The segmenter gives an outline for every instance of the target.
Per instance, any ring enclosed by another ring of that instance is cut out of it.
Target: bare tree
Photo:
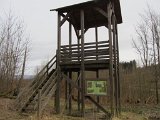
[[[136,31],[137,38],[135,39],[133,39],[133,45],[140,57],[143,65],[143,66],[147,67],[150,66],[154,69],[152,71],[154,75],[155,87],[157,103],[159,103],[158,82],[160,78],[159,73],[160,73],[159,69],[160,70],[159,66],[160,64],[160,15],[153,10],[149,9],[151,8],[149,6],[148,9],[144,14],[141,14],[141,22],[137,24]]]
[[[25,53],[25,49],[28,45],[28,40],[25,34],[26,34],[25,31],[24,23],[21,21],[10,12],[7,16],[2,22],[1,26],[0,27],[0,92],[2,93],[12,91],[14,86],[13,85],[14,80],[16,77],[17,76],[21,74],[20,71],[22,71],[23,61],[23,60]]]

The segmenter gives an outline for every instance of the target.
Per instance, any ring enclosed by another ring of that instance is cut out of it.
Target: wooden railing
[[[109,42],[107,41],[101,41],[97,43],[96,42],[86,43],[84,45],[84,61],[94,61],[107,60],[109,59]],[[71,44],[73,45],[65,45],[61,46],[61,56],[60,63],[63,64],[73,63],[80,62],[81,60],[81,53],[82,55],[81,48],[81,43],[80,45],[76,44]]]

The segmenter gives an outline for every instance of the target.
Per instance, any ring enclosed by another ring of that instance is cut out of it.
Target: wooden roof
[[[107,5],[110,0],[97,0],[97,2],[96,2],[92,0],[93,1],[90,1],[82,3],[76,4],[69,6],[59,8],[50,10],[52,11],[56,11],[63,14],[66,13],[70,13],[69,19],[70,21],[76,29],[80,30],[80,11],[82,8],[85,12],[85,29],[92,28],[92,27],[107,26],[108,22],[107,24],[107,18],[105,17],[93,8],[99,7],[97,8],[99,8],[103,10],[103,11],[107,11]],[[120,4],[119,0],[111,0],[115,7],[115,14],[117,19],[117,23],[119,24],[122,23],[121,11]]]

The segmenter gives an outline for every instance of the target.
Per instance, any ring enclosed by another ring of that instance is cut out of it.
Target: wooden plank
[[[78,98],[77,103],[78,107],[78,111],[80,111],[80,107],[81,103],[80,105],[81,100],[79,99],[81,99],[80,92],[78,89]],[[80,79],[78,79],[78,87],[80,88]],[[80,72],[78,70],[77,77],[78,78],[79,78],[80,74]]]
[[[84,61],[94,61],[105,60],[109,60],[109,57],[102,56],[98,58],[99,60],[96,59],[96,57],[90,57],[84,58]],[[78,58],[66,58],[61,61],[61,62],[65,63],[74,62],[79,62]]]
[[[70,116],[71,115],[72,109],[72,96],[71,98],[72,94],[72,84],[69,84],[69,92],[68,96],[69,100],[69,109],[68,107],[69,111]],[[69,77],[72,81],[72,71],[69,71]]]
[[[50,78],[48,78],[47,82],[43,85],[42,90],[42,94],[47,90],[52,81],[56,80],[52,78],[55,78],[57,76],[55,76],[57,73],[57,71],[55,71]]]
[[[117,72],[118,76],[117,74],[118,78],[117,81],[118,79],[118,107],[119,111],[118,109],[120,115],[121,113],[121,102],[120,93],[121,95],[120,88],[120,84],[121,86],[120,82],[120,78],[119,65],[119,51],[118,38],[118,31],[117,20],[116,23],[116,27],[115,25],[116,29],[116,41],[117,55]]]
[[[57,53],[57,73],[58,71],[57,75],[58,79],[57,77],[57,88],[55,94],[55,101],[56,113],[59,114],[60,112],[60,78],[61,80],[60,75],[61,74],[60,67],[60,62],[61,56],[60,56],[61,42],[61,28],[60,24],[61,18],[60,14],[58,12],[58,26],[57,30],[58,30],[57,34],[58,38],[57,45],[58,48]]]
[[[84,34],[89,30],[87,29],[85,29],[84,32]],[[79,34],[78,39],[81,39],[82,36],[80,35]]]
[[[38,92],[38,109],[37,114],[38,120],[41,120],[41,89],[39,89]]]
[[[109,59],[105,60],[97,60],[99,61],[95,60],[89,61],[84,61],[85,65],[90,64],[96,64],[107,63],[108,64]],[[78,61],[73,61],[71,62],[66,63],[68,62],[65,63],[61,63],[61,65],[73,65],[80,64],[81,66],[81,60],[80,62]]]
[[[113,48],[114,60],[114,79],[115,93],[115,107],[117,117],[118,115],[118,81],[117,78],[118,80],[117,71],[117,60],[116,53],[117,49],[116,42],[116,29],[115,31],[116,27],[115,29],[116,25],[115,20],[116,18],[114,14],[113,14],[112,18],[113,28],[113,46],[114,50]]]
[[[99,78],[99,70],[97,68],[96,73],[96,77],[98,81]],[[98,105],[100,101],[100,97],[98,96],[97,96],[97,101]],[[97,110],[99,113],[99,108],[97,106]]]
[[[77,51],[79,47],[81,50],[81,45],[80,47],[76,46],[78,47],[65,48],[61,48],[61,51],[65,52],[69,52],[69,50]],[[92,46],[84,46],[85,51],[86,50],[91,49],[96,49],[96,45]],[[105,49],[109,48],[109,45],[98,45],[97,47],[100,49],[104,49],[107,48]]]
[[[65,51],[68,50],[66,51],[74,50],[78,50],[78,47],[73,47],[75,48],[71,47],[73,48],[69,47],[71,48],[62,48],[61,50]],[[84,46],[85,51],[87,49],[92,49],[97,48],[97,46]],[[98,45],[98,49],[99,48],[108,48],[110,46],[108,45]],[[79,47],[80,49],[82,48],[80,47]]]
[[[60,12],[59,11],[59,15],[62,15],[60,16],[65,17],[65,14],[64,14]],[[69,18],[65,19],[70,23],[72,23],[72,22]]]
[[[45,84],[47,86],[47,88],[44,88],[43,86],[41,91],[41,98],[43,98],[46,97],[50,92],[52,88],[56,84],[57,76],[53,78],[52,77],[48,81],[50,81],[49,84]],[[35,104],[34,109],[37,109],[38,106],[38,104]],[[36,98],[35,99],[36,99]],[[46,101],[47,102],[47,101]],[[47,104],[47,103],[46,104]]]
[[[43,111],[45,107],[53,95],[57,87],[57,83],[55,84],[54,85],[51,89],[49,95],[48,93],[47,97],[44,102],[41,109]]]
[[[112,116],[114,113],[114,105],[113,107],[114,101],[114,95],[113,80],[113,59],[112,61],[113,57],[112,42],[112,32],[111,28],[112,30],[111,25],[111,13],[110,15],[111,11],[110,13],[111,9],[111,3],[108,3],[107,7],[108,17],[108,27],[109,41],[109,53],[110,57],[109,66],[109,72],[110,86],[110,98],[111,104],[110,102],[111,112]]]
[[[100,49],[99,48],[98,53],[103,52],[108,52],[109,50],[109,48],[104,48],[106,49]],[[84,51],[85,55],[86,53],[95,52],[96,54],[96,50],[94,49],[90,49],[92,50],[86,50]],[[77,52],[79,51],[72,51],[72,54],[75,53],[81,54],[81,51]],[[62,55],[67,54],[69,54],[69,52],[61,52]]]
[[[85,104],[84,99],[85,101],[84,96],[85,98],[84,94],[85,96],[85,90],[84,92],[85,86],[85,81],[84,83],[85,77],[85,73],[84,58],[84,10],[81,10],[80,13],[81,17],[80,15],[81,21],[81,47],[82,45],[81,50],[82,54],[81,55],[81,86],[82,90],[81,95],[81,100],[82,104],[81,102],[82,107],[81,112],[83,118],[85,114]]]
[[[68,81],[66,79],[65,84],[65,105],[66,103],[65,109],[68,109],[68,101],[67,103],[68,97]],[[64,75],[68,76],[68,72],[66,71],[65,70]]]
[[[95,27],[95,34],[96,46],[96,56],[97,58],[96,59],[98,60],[98,54],[97,56],[98,48],[98,29],[99,28]]]
[[[63,74],[63,76],[68,83],[68,84],[72,84],[72,88],[75,88],[79,90],[80,91],[82,91],[81,87],[77,87],[79,86],[71,79],[67,76]],[[79,77],[76,79],[79,80],[81,78]]]
[[[98,103],[90,96],[85,96],[85,97],[95,104],[97,107],[109,117],[111,117],[111,114],[106,110]]]
[[[60,26],[62,26],[71,14],[71,11],[70,13],[66,13],[68,14],[62,17],[64,17],[60,23]]]
[[[85,52],[85,57],[90,56],[98,56],[96,57],[104,55],[105,56],[109,56],[109,51],[107,50],[96,52],[95,50],[93,51],[92,49],[92,52]],[[72,57],[80,57],[81,55],[81,53],[77,54],[79,53],[75,54],[77,53],[72,53],[71,56],[69,53],[61,54],[64,55],[60,57],[62,58],[60,59],[68,57],[70,55],[71,58]]]
[[[77,37],[78,41],[79,39],[79,30],[77,30],[74,26],[75,33]]]
[[[87,43],[84,43],[85,47],[87,45],[90,45],[95,44],[96,46],[96,42],[91,42]],[[99,41],[98,44],[100,44],[109,43],[109,39],[108,41]],[[61,47],[63,48],[64,47],[69,47],[69,45],[62,45]],[[72,44],[72,46],[80,46],[77,44]],[[80,45],[81,47],[81,44]]]
[[[107,13],[102,9],[97,7],[95,7],[94,10],[95,10],[105,17],[107,20],[108,16]]]

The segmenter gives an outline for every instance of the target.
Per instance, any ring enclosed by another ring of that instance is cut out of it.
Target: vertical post
[[[69,113],[71,116],[72,106],[72,93],[71,88],[72,90],[71,86],[72,88],[71,83],[69,83]],[[72,71],[69,71],[69,78],[72,79]]]
[[[111,104],[110,102],[111,106],[110,105],[111,108],[111,114],[114,115],[114,106],[113,108],[114,100],[114,90],[113,86],[114,88],[113,81],[113,56],[112,41],[112,36],[111,21],[111,3],[108,3],[107,9],[108,11],[108,27],[109,41],[109,57],[110,55],[109,64],[109,72],[110,86],[110,100]]]
[[[80,99],[81,95],[80,97],[80,91],[78,89],[78,102],[77,100],[78,104],[77,102],[78,106],[78,111],[80,111],[80,104],[81,106],[80,102],[81,100]],[[78,48],[78,54],[80,54],[80,40],[81,39],[77,38]],[[81,83],[80,85],[81,80],[79,78],[78,82],[78,86],[80,89],[80,87]],[[78,79],[80,75],[80,71],[78,71],[77,77]],[[78,61],[80,61],[80,57],[78,55]],[[79,30],[77,30],[78,35],[79,37]]]
[[[80,92],[78,88],[78,102],[77,100],[78,104],[77,102],[78,106],[78,111],[80,111],[80,100],[81,102],[80,97]],[[78,81],[78,86],[80,89],[80,78]],[[80,72],[78,72],[77,77],[78,79],[80,75]]]
[[[95,32],[96,46],[96,59],[98,62],[98,29],[99,28],[95,27]],[[97,68],[96,73],[96,77],[98,80],[99,76],[99,70]],[[97,95],[97,103],[99,103],[100,99],[99,95],[98,97]],[[97,111],[99,111],[99,110],[97,106]]]
[[[71,48],[72,40],[72,26],[70,22],[69,25],[69,53],[70,57],[69,55],[71,62],[72,60],[72,56],[71,58],[72,53],[70,52],[72,52]]]
[[[99,76],[99,70],[97,70],[96,73],[96,77],[98,80]],[[97,103],[101,102],[100,101],[100,97],[98,95],[97,97]],[[99,108],[97,106],[97,110],[99,113]]]
[[[64,108],[68,109],[68,80],[66,80],[65,83],[65,99],[66,107]],[[66,70],[64,73],[67,77],[68,75],[67,71]]]
[[[118,84],[117,80],[118,82],[117,78],[118,80],[117,71],[117,57],[116,50],[117,52],[116,39],[116,32],[115,28],[116,30],[115,26],[116,28],[116,23],[115,22],[116,18],[114,14],[112,17],[113,29],[113,41],[114,55],[114,75],[115,89],[115,102],[116,114],[118,117]]]
[[[121,95],[120,88],[120,78],[119,65],[119,50],[118,37],[118,31],[117,20],[116,23],[115,28],[116,26],[115,30],[116,28],[116,41],[117,55],[117,75],[118,79],[117,77],[118,91],[118,108],[119,110],[118,109],[120,115],[121,113],[121,102],[120,93]]]
[[[95,27],[95,32],[96,44],[96,60],[98,60],[98,29],[99,28]]]
[[[84,94],[85,96],[85,80],[84,82],[85,78],[85,73],[84,58],[84,10],[81,10],[80,12],[81,18],[80,16],[81,20],[81,86],[82,90],[81,94],[81,98],[82,102],[81,100],[82,104],[82,108],[81,111],[82,117],[84,117],[85,111],[84,112],[85,108],[85,103],[84,102],[85,98]]]
[[[61,17],[59,13],[58,14],[58,23],[57,34],[58,38],[57,45],[58,48],[57,53],[57,88],[55,94],[55,105],[57,114],[61,113],[60,112],[60,83],[61,77],[60,62],[61,56],[60,56],[61,42],[61,25],[60,27]]]
[[[69,55],[71,62],[72,60],[72,55],[71,57],[72,54],[72,49],[71,51],[72,46],[71,48],[72,40],[72,26],[70,22],[69,24],[69,51],[70,55],[69,53],[70,57]],[[69,114],[71,114],[72,108],[72,95],[71,91],[72,85],[71,84],[73,83],[70,83],[69,86]],[[72,71],[69,71],[69,78],[72,79]]]
[[[38,92],[38,109],[37,114],[38,120],[41,120],[41,89],[39,89]]]

